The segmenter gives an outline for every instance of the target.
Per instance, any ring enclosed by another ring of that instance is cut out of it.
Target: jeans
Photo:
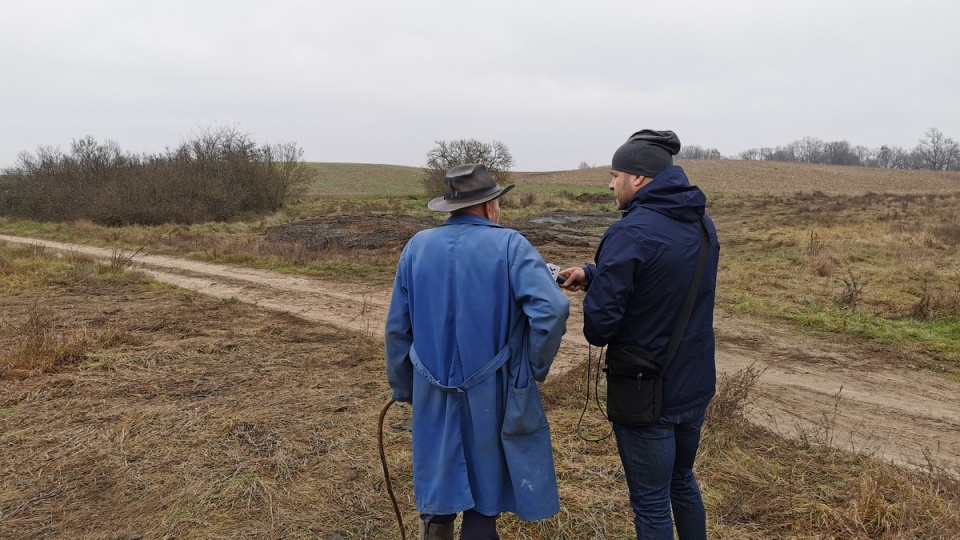
[[[619,451],[629,489],[630,501],[635,514],[634,522],[638,539],[673,540],[674,520],[679,540],[702,540],[706,538],[706,516],[699,488],[693,472],[694,461],[698,450],[707,403],[677,414],[663,415],[658,423],[641,427],[633,427],[617,424],[613,425]]]
[[[499,516],[487,516],[471,510],[467,510],[463,512],[463,519],[461,525],[461,540],[499,540],[500,538],[497,532],[496,524]],[[421,514],[421,519],[428,522],[437,523],[448,523],[455,520],[456,514],[437,515],[425,514]]]

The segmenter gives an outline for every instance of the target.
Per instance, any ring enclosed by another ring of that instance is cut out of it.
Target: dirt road
[[[909,365],[899,367],[860,346],[833,343],[800,333],[786,325],[718,313],[715,323],[718,336],[718,371],[730,374],[752,366],[762,372],[753,394],[753,405],[748,415],[755,421],[788,435],[798,435],[902,463],[925,465],[928,458],[952,471],[960,471],[960,400],[956,400],[960,384],[944,376]],[[288,275],[268,271],[231,267],[159,255],[139,254],[132,258],[138,269],[161,281],[216,297],[229,298],[374,335],[382,333],[390,290]],[[571,319],[554,368],[561,371],[586,361],[587,347],[579,331],[582,325],[578,296],[571,294]],[[109,260],[115,250],[0,235],[0,241],[41,245],[57,250],[77,252]]]

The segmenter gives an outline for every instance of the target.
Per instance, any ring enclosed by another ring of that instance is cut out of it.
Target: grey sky
[[[19,152],[47,145],[68,148],[72,139],[88,136],[115,141],[131,152],[160,152],[206,127],[233,126],[262,143],[297,142],[307,160],[422,165],[435,140],[468,138],[503,141],[512,151],[519,171],[575,169],[581,161],[605,166],[616,147],[638,128],[673,129],[684,143],[717,148],[726,156],[754,147],[783,145],[806,136],[873,147],[888,144],[912,148],[931,126],[960,140],[960,3],[955,0],[750,0],[653,2],[649,0],[405,1],[0,0],[0,167],[13,165]]]

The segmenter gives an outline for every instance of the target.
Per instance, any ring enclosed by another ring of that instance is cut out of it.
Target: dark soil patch
[[[270,242],[298,243],[312,250],[319,251],[335,247],[346,249],[378,250],[391,246],[403,246],[417,231],[436,226],[440,223],[436,219],[404,216],[388,216],[363,214],[322,217],[270,228],[265,233],[266,240]]]
[[[604,231],[611,225],[621,218],[619,213],[609,212],[576,213],[568,212],[553,212],[520,220],[505,220],[504,224],[519,231],[533,244],[538,247],[553,243],[573,247],[594,247],[598,245]]]
[[[384,216],[364,214],[322,217],[270,228],[265,233],[266,240],[270,242],[296,243],[316,251],[333,248],[358,249],[374,251],[404,245],[417,231],[438,226],[441,222],[435,219],[404,216]],[[519,231],[537,247],[553,243],[573,247],[595,247],[606,229],[620,218],[619,214],[614,212],[574,213],[570,212],[555,212],[521,219],[504,219],[503,224]]]

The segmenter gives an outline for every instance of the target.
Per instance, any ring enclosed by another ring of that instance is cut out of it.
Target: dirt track
[[[721,373],[732,373],[751,366],[762,371],[754,395],[751,419],[787,434],[796,434],[799,427],[806,437],[859,451],[872,453],[899,462],[925,465],[927,457],[954,471],[960,471],[960,400],[956,399],[960,384],[914,366],[895,367],[888,361],[853,345],[835,344],[792,331],[789,327],[718,313],[715,323],[718,334],[718,368]],[[234,298],[241,301],[370,334],[381,334],[390,292],[388,288],[373,288],[279,274],[274,272],[217,265],[164,256],[143,254],[134,257],[139,269],[158,280],[220,298]],[[564,370],[586,360],[586,344],[579,332],[582,324],[577,295],[571,295],[572,315],[554,369]],[[0,235],[0,241],[43,245],[58,250],[71,250],[101,258],[111,258],[113,250]]]

